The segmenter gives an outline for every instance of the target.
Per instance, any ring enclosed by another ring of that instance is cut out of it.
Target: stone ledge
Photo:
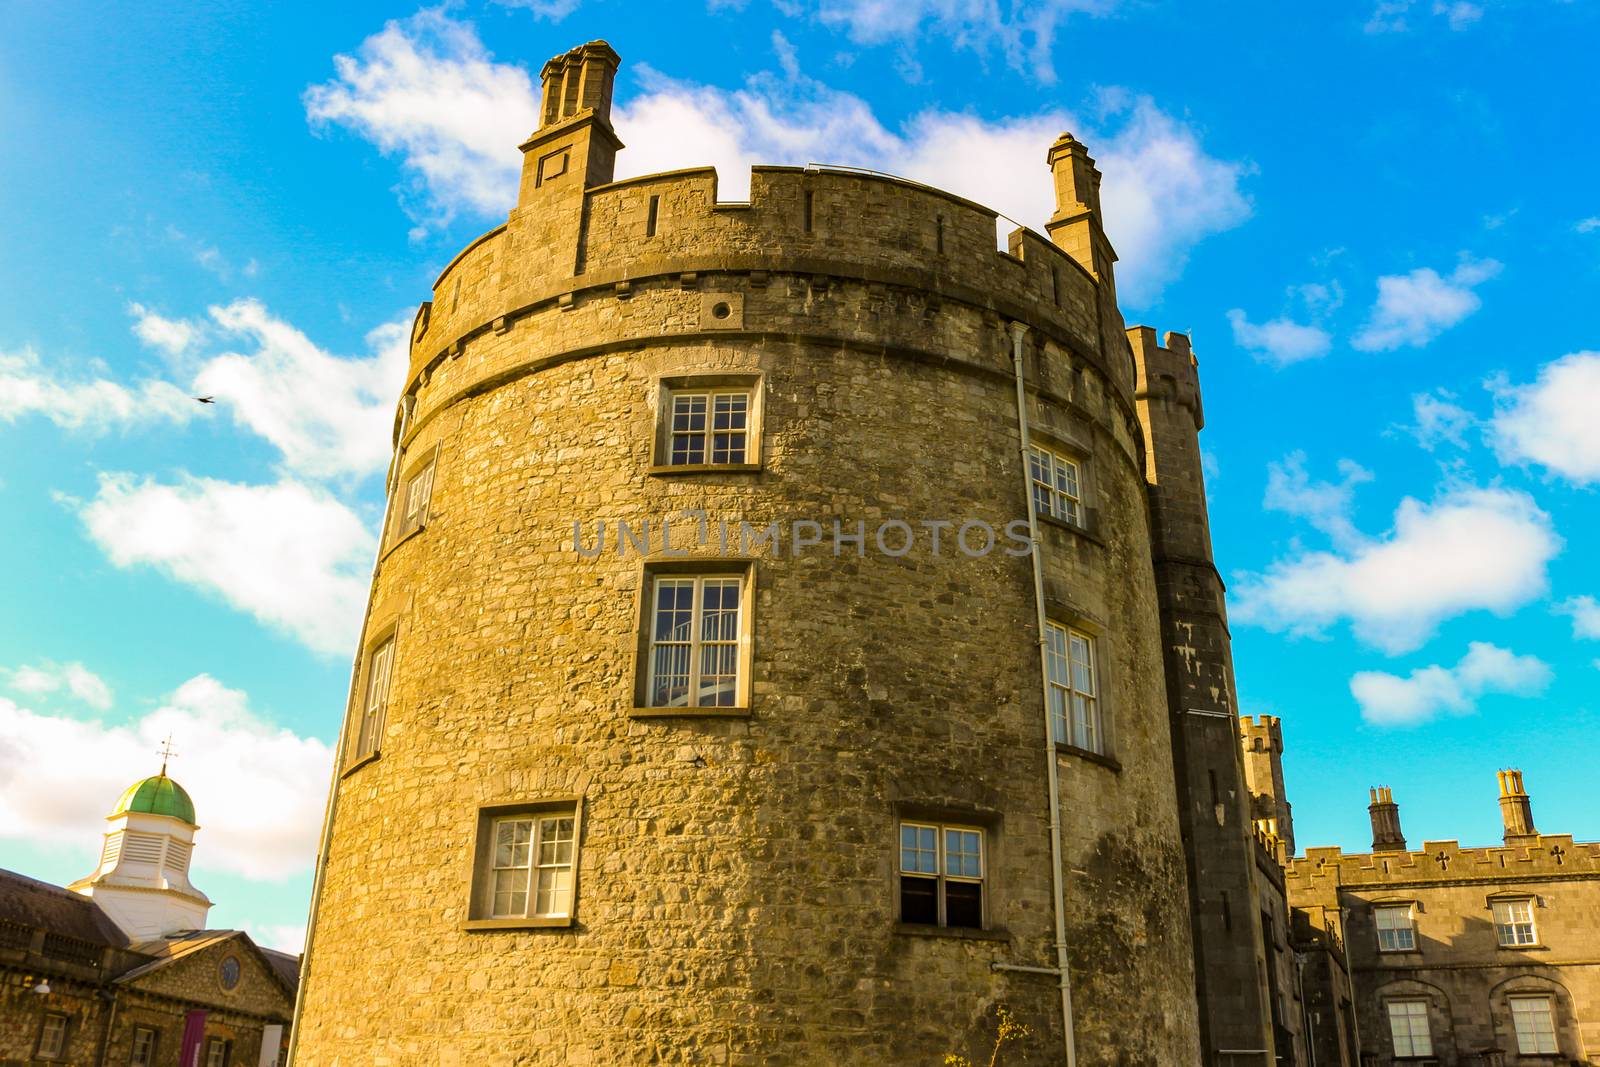
[[[1003,928],[985,929],[976,929],[960,927],[945,927],[899,922],[894,925],[894,932],[898,935],[918,937],[949,938],[960,940],[977,940],[1007,942],[1012,940],[1010,933]]]
[[[703,464],[653,465],[646,470],[649,476],[667,476],[712,473],[750,474],[762,472],[764,468],[762,463],[724,464],[707,463]]]
[[[676,718],[749,718],[753,714],[748,707],[694,707],[690,708],[674,707],[635,707],[629,710],[629,717],[637,719]]]
[[[528,929],[564,929],[574,927],[575,921],[572,916],[562,917],[506,918],[500,919],[470,919],[462,922],[462,930],[469,931],[515,930]]]

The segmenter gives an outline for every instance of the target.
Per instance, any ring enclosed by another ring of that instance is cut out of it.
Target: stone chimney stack
[[[1406,843],[1400,824],[1398,805],[1393,801],[1391,788],[1381,786],[1370,789],[1369,812],[1373,835],[1372,848],[1373,852],[1406,851]]]
[[[614,77],[620,61],[618,54],[604,41],[592,41],[548,61],[541,70],[542,94],[541,129],[573,117],[583,111],[592,111],[599,120],[608,124]]]
[[[1100,203],[1100,174],[1085,146],[1069,133],[1063,133],[1048,151],[1047,161],[1053,173],[1056,201],[1056,212],[1046,224],[1046,229],[1053,243],[1077,261],[1105,286],[1113,285],[1111,266],[1117,258],[1104,232]]]
[[[1535,827],[1531,811],[1531,800],[1524,788],[1522,771],[1514,769],[1498,771],[1500,795],[1499,800],[1504,826],[1504,841],[1509,844],[1513,838],[1534,836],[1538,833]]]

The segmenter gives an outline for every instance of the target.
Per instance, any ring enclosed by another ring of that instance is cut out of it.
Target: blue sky
[[[1241,706],[1284,716],[1298,843],[1366,847],[1365,787],[1392,785],[1410,839],[1498,840],[1493,770],[1522,767],[1541,829],[1598,836],[1581,769],[1595,754],[1600,579],[1591,549],[1600,466],[1599,191],[1590,63],[1600,16],[1585,0],[1388,1],[1296,7],[1089,0],[1034,3],[836,0],[659,5],[553,0],[444,6],[138,5],[115,14],[71,1],[11,10],[0,55],[0,221],[13,253],[0,261],[0,607],[0,865],[63,883],[92,869],[104,814],[125,782],[155,770],[160,737],[176,735],[173,772],[194,794],[202,823],[194,881],[219,901],[211,919],[295,948],[379,511],[389,421],[404,365],[403,326],[441,266],[508,209],[541,62],[579,42],[603,36],[624,56],[616,94],[622,175],[714,162],[734,198],[756,162],[870,165],[954,189],[1038,227],[1050,203],[1044,149],[1068,128],[1099,158],[1127,321],[1191,332],[1202,364],[1213,537],[1230,595]]]

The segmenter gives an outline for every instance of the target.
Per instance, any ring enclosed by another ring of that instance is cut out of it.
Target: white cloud
[[[1582,639],[1600,639],[1600,605],[1593,596],[1584,595],[1567,599],[1556,606],[1556,611],[1572,617],[1574,637]]]
[[[1240,184],[1249,167],[1208,155],[1197,130],[1143,97],[1104,93],[1093,122],[1056,110],[992,120],[961,112],[925,110],[896,131],[884,127],[865,100],[807,78],[787,41],[774,42],[783,73],[757,76],[735,91],[674,80],[642,66],[636,69],[645,92],[617,106],[613,120],[627,149],[618,156],[618,178],[704,164],[718,167],[723,199],[746,197],[751,164],[834,163],[889,171],[959,193],[1040,229],[1054,211],[1052,185],[1043,161],[1046,149],[1063,130],[1074,130],[1090,147],[1105,175],[1102,196],[1108,233],[1118,249],[1120,293],[1133,305],[1149,303],[1183,269],[1189,250],[1203,238],[1239,224],[1251,213]],[[494,62],[471,26],[433,11],[390,24],[351,56],[337,57],[338,78],[308,91],[305,101],[313,123],[341,123],[401,160],[415,181],[408,199],[419,222],[439,226],[460,210],[483,216],[500,215],[514,202],[521,161],[514,147],[537,124],[536,86],[523,68]]]
[[[336,80],[308,88],[303,99],[312,125],[342,124],[378,146],[385,155],[398,155],[412,178],[408,207],[420,231],[447,223],[462,208],[478,216],[503,213],[514,198],[521,160],[516,147],[538,126],[536,84],[520,66],[495,62],[470,25],[455,21],[436,8],[386,24],[382,31],[363,42],[356,54],[335,56]]]
[[[306,924],[291,924],[277,925],[269,924],[258,926],[252,926],[249,932],[252,940],[261,946],[294,955],[303,954],[306,938]]]
[[[1372,473],[1349,459],[1340,459],[1337,464],[1343,479],[1337,483],[1313,481],[1305,470],[1306,455],[1302,450],[1288,454],[1281,462],[1269,463],[1267,486],[1263,503],[1264,507],[1304,518],[1315,528],[1328,534],[1336,544],[1343,546],[1361,545],[1365,540],[1354,526],[1351,518],[1355,486],[1372,481]]]
[[[1366,324],[1352,341],[1353,347],[1365,351],[1388,351],[1404,346],[1421,347],[1481,308],[1481,301],[1474,289],[1500,273],[1501,265],[1497,261],[1464,259],[1450,276],[1444,278],[1431,268],[1420,268],[1407,274],[1382,276],[1378,281],[1378,297]]]
[[[345,653],[352,648],[368,588],[375,540],[357,515],[323,490],[287,479],[266,487],[187,477],[178,485],[166,485],[124,474],[102,474],[97,495],[78,510],[91,536],[119,568],[150,564],[177,580],[210,593],[320,652]]]
[[[156,710],[131,723],[109,723],[36,712],[0,697],[0,836],[54,846],[79,845],[92,857],[106,828],[104,818],[123,790],[140,776],[156,772],[160,741],[171,735],[179,754],[169,771],[193,797],[200,826],[194,856],[196,885],[205,890],[203,871],[210,869],[275,881],[303,872],[313,863],[332,759],[329,745],[263,721],[249,710],[247,696],[202,673],[183,684]]]
[[[971,49],[983,55],[998,47],[1011,66],[1028,71],[1047,85],[1056,81],[1051,55],[1058,27],[1074,14],[1105,15],[1116,8],[1117,0],[1039,0],[1033,3],[1002,6],[992,0],[817,0],[814,14],[825,25],[845,30],[856,44],[879,45],[895,41],[912,47],[934,33],[948,38],[955,47]]]
[[[1251,324],[1242,308],[1228,311],[1235,343],[1256,353],[1258,359],[1280,366],[1317,358],[1327,354],[1331,347],[1331,338],[1327,331],[1315,326],[1297,323],[1283,316],[1261,324]]]
[[[9,687],[18,692],[34,696],[49,694],[63,690],[80,701],[98,710],[108,710],[114,701],[109,684],[79,662],[58,664],[48,662],[36,665],[19,667],[11,670],[0,669],[0,675],[9,678]]]
[[[216,328],[226,337],[248,340],[253,347],[247,353],[227,352],[208,359],[196,374],[195,387],[229,410],[235,420],[279,448],[289,470],[319,478],[380,472],[389,461],[393,413],[408,364],[408,327],[399,321],[378,327],[366,336],[372,355],[363,359],[337,358],[317,346],[295,327],[271,315],[259,301],[241,300],[209,311]]]
[[[1586,351],[1569,354],[1542,366],[1534,383],[1514,387],[1502,379],[1490,384],[1496,396],[1495,411],[1490,421],[1490,437],[1502,462],[1535,463],[1576,484],[1589,484],[1600,480],[1600,382],[1600,352]]]
[[[1441,443],[1447,442],[1458,447],[1466,447],[1465,433],[1478,421],[1472,413],[1455,403],[1455,395],[1442,389],[1434,393],[1413,394],[1412,401],[1415,424],[1406,428],[1422,447],[1431,450]]]
[[[1393,527],[1380,538],[1364,538],[1335,552],[1305,551],[1271,564],[1264,573],[1239,575],[1234,583],[1231,616],[1237,621],[1301,635],[1321,633],[1337,621],[1348,620],[1357,638],[1392,654],[1419,647],[1445,619],[1480,609],[1504,615],[1542,594],[1547,585],[1546,567],[1563,545],[1548,517],[1527,494],[1506,489],[1461,487],[1444,491],[1430,504],[1406,497],[1396,510]]]
[[[568,16],[580,6],[582,0],[492,0],[501,6],[529,10],[535,17],[557,22]]]
[[[168,382],[146,381],[134,389],[102,378],[75,380],[58,376],[45,369],[34,350],[26,349],[16,353],[0,353],[0,422],[13,422],[28,415],[40,415],[63,429],[101,432],[163,421],[183,423],[193,416],[196,404],[187,394]]]
[[[182,320],[165,318],[136,303],[131,303],[128,312],[135,317],[134,333],[143,343],[173,358],[182,356],[196,341],[199,331],[195,324]]]
[[[1414,0],[1379,0],[1364,28],[1368,34],[1400,33],[1415,28],[1409,18],[1414,8]],[[1443,18],[1451,31],[1460,31],[1477,22],[1484,16],[1484,5],[1463,0],[1434,0],[1426,11],[1437,18]]]
[[[1406,677],[1378,671],[1360,671],[1351,678],[1350,688],[1366,721],[1383,726],[1413,726],[1430,720],[1441,713],[1466,714],[1473,711],[1478,698],[1494,692],[1530,697],[1544,691],[1552,677],[1549,666],[1534,656],[1516,654],[1485,642],[1472,642],[1466,655],[1453,668],[1434,665],[1414,670]]]
[[[1580,233],[1588,233],[1600,230],[1600,216],[1596,216],[1583,219],[1576,224],[1575,230]]]

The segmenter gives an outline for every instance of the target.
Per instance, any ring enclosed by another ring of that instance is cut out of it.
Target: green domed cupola
[[[144,813],[174,817],[192,825],[196,823],[193,803],[186,791],[176,782],[163,773],[142,780],[129,787],[121,796],[110,816],[112,818],[128,813]]]

